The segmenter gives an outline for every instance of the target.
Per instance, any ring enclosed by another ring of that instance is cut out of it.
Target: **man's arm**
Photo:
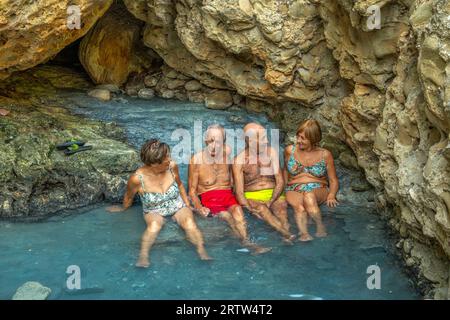
[[[283,173],[280,168],[280,164],[278,152],[275,149],[271,148],[270,150],[270,154],[273,172],[274,172],[275,180],[275,186],[272,197],[268,204],[269,208],[279,197],[282,193],[284,189],[285,184],[283,176]]]
[[[195,154],[191,159],[189,164],[188,171],[188,179],[189,195],[193,203],[195,209],[200,213],[206,216],[209,212],[209,208],[204,208],[198,196],[197,191],[198,193],[198,188],[199,174],[198,165],[195,160]]]
[[[233,177],[235,189],[235,194],[237,199],[241,206],[249,208],[250,207],[249,203],[245,197],[244,192],[244,182],[243,165],[243,161],[240,160],[241,155],[238,155],[235,159],[233,164],[232,167]]]

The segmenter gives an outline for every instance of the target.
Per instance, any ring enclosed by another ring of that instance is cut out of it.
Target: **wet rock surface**
[[[135,150],[125,143],[122,129],[111,123],[102,123],[74,116],[64,107],[66,102],[57,95],[66,88],[84,90],[91,86],[87,80],[68,69],[43,67],[15,75],[0,83],[0,104],[10,111],[8,115],[0,118],[0,189],[0,218],[28,219],[35,220],[64,210],[79,209],[106,200],[117,200],[121,198],[129,174],[138,165],[138,157]],[[92,150],[81,152],[68,156],[56,149],[56,145],[71,139],[81,140],[92,146]]]

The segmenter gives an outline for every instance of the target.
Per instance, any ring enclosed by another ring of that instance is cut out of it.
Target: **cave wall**
[[[105,32],[127,34],[124,49],[130,58],[116,64],[124,70],[116,83],[122,83],[125,73],[152,65],[146,57],[154,52],[165,61],[162,73],[164,88],[182,86],[191,81],[190,87],[202,88],[202,92],[230,92],[234,101],[250,110],[266,112],[283,126],[291,136],[298,122],[307,117],[316,117],[323,124],[326,137],[334,139],[335,149],[341,140],[354,151],[357,163],[377,192],[376,201],[379,210],[401,237],[397,245],[403,252],[406,264],[417,271],[418,278],[433,282],[435,288],[430,294],[436,298],[448,298],[450,243],[450,88],[449,83],[450,63],[450,2],[445,0],[335,0],[172,0],[123,0],[124,4],[137,21],[117,31],[102,19],[84,40],[79,53],[86,70],[116,70],[114,54],[121,51],[108,50],[112,56],[99,62],[91,56],[101,56],[100,35]],[[14,71],[28,68],[40,63],[86,32],[89,28],[62,37],[54,36],[50,26],[60,26],[64,3],[41,1],[47,10],[39,12],[33,7],[21,11],[11,4],[8,9],[0,8],[0,70],[3,77]],[[110,1],[97,1],[95,7],[87,0],[82,8],[94,8],[88,14],[87,28],[110,6]],[[367,21],[373,13],[368,9],[376,3],[380,9],[381,29],[368,30]],[[137,39],[151,51],[139,54],[137,60],[134,49]],[[29,43],[40,50],[30,50],[23,58],[16,55]],[[17,29],[17,23],[31,13],[37,16]],[[113,82],[110,78],[91,76],[96,83]],[[144,75],[140,78],[156,85],[160,80]],[[341,158],[348,153],[344,148],[334,155]],[[26,29],[33,31],[34,38],[27,38]],[[96,48],[95,54],[89,54],[91,48]]]

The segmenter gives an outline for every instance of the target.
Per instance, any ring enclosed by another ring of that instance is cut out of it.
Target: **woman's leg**
[[[308,231],[307,222],[307,213],[303,205],[303,194],[295,191],[286,191],[286,197],[287,201],[294,211],[295,220],[299,230],[300,241],[309,241],[313,239]]]
[[[228,213],[233,221],[235,227],[238,235],[242,243],[242,245],[246,247],[252,251],[252,254],[256,255],[265,253],[271,250],[271,248],[262,247],[250,241],[247,231],[247,227],[242,207],[239,205],[235,205],[227,209],[230,211],[226,213]]]
[[[307,212],[312,217],[316,224],[317,228],[316,237],[326,237],[327,235],[326,229],[323,224],[320,210],[319,205],[325,201],[329,191],[325,188],[317,188],[313,190],[304,194],[304,205]]]
[[[164,218],[157,214],[149,213],[144,215],[144,219],[147,225],[147,227],[142,236],[141,241],[141,246],[139,258],[136,264],[137,267],[141,267],[146,268],[150,265],[149,257],[149,253],[161,229],[165,222]]]
[[[177,212],[173,217],[173,218],[181,228],[185,231],[187,238],[190,242],[196,246],[197,251],[199,255],[202,260],[211,260],[206,251],[204,245],[203,237],[195,222],[192,211],[188,208],[184,207]]]

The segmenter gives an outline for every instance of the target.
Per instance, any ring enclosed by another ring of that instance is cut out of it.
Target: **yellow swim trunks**
[[[273,189],[261,189],[263,190],[243,192],[246,198],[246,199],[263,202],[267,202],[271,200],[272,198],[273,193]],[[283,192],[278,199],[284,200],[285,199],[285,195]]]

